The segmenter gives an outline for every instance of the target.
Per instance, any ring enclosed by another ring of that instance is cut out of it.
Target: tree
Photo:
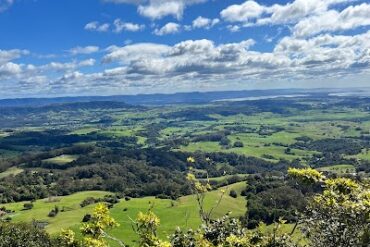
[[[323,247],[367,246],[370,245],[369,237],[370,227],[370,194],[369,185],[347,178],[337,178],[331,179],[327,178],[321,173],[309,168],[307,169],[289,169],[288,174],[302,184],[306,186],[309,184],[321,184],[323,188],[323,192],[314,195],[311,200],[302,219],[302,229],[306,232],[312,246]]]
[[[34,205],[31,203],[26,203],[22,206],[24,206],[24,210],[31,210],[32,209]]]
[[[237,198],[238,196],[237,192],[234,190],[230,190],[229,195],[230,196],[234,198]]]
[[[16,247],[20,246],[35,247],[52,247],[53,245],[49,235],[44,231],[31,224],[27,224],[23,223],[19,224],[9,223],[2,223],[0,226],[0,247],[12,247],[12,246]]]
[[[234,147],[236,148],[240,148],[244,147],[244,146],[243,142],[239,141],[235,141],[237,142],[234,142]]]

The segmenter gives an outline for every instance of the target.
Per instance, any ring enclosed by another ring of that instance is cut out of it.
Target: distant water
[[[328,94],[329,96],[338,97],[349,97],[353,96],[362,97],[370,97],[370,91],[357,91],[353,92],[348,92],[336,93],[332,93]]]
[[[250,97],[236,98],[224,99],[216,100],[212,101],[215,102],[230,102],[247,101],[254,101],[267,99],[284,98],[288,98],[303,97],[307,97],[311,95],[307,94],[291,94],[289,95],[277,95],[259,96]]]

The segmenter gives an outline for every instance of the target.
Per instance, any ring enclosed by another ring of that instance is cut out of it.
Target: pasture
[[[195,228],[199,226],[200,220],[198,213],[198,207],[194,195],[181,197],[177,200],[159,199],[154,197],[134,198],[128,201],[123,199],[110,210],[112,215],[121,226],[110,231],[113,236],[124,240],[128,243],[133,243],[136,238],[131,226],[131,219],[135,219],[139,212],[145,212],[151,207],[161,220],[161,225],[159,229],[159,233],[160,237],[164,238],[178,227],[189,228]],[[52,197],[34,202],[34,207],[30,210],[24,210],[24,202],[6,204],[0,205],[16,212],[8,216],[12,217],[12,222],[31,222],[33,219],[41,222],[47,222],[46,230],[52,234],[57,234],[62,229],[66,229],[70,228],[78,231],[84,215],[92,212],[94,205],[91,205],[81,208],[79,204],[88,197],[100,198],[110,193],[97,191],[86,191],[67,196],[57,197]],[[207,193],[205,201],[205,208],[208,210],[215,206],[222,194],[221,190],[225,190],[224,197],[219,206],[215,208],[212,217],[217,218],[229,212],[236,217],[243,215],[246,209],[246,199],[239,194],[245,188],[245,182],[239,182]],[[48,213],[57,205],[60,210],[56,217],[48,217]],[[229,193],[233,188],[239,195],[237,198],[230,197]]]

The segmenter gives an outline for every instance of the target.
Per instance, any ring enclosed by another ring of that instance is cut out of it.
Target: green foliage
[[[25,210],[30,210],[34,207],[33,203],[26,203],[23,205],[24,209]]]
[[[160,226],[160,221],[158,217],[150,210],[146,213],[144,213],[140,212],[137,217],[136,220],[133,225],[135,232],[138,234],[139,238],[139,245],[142,247],[171,247],[170,243],[160,240],[157,236],[157,231],[159,224]]]
[[[0,223],[0,247],[19,247],[23,246],[28,247],[52,247],[53,245],[49,235],[44,231],[31,224],[19,223],[21,224],[5,223]]]
[[[323,247],[368,246],[370,244],[368,236],[370,224],[370,192],[368,184],[346,178],[341,178],[327,179],[313,170],[290,170],[289,174],[299,180],[315,183],[322,183],[324,188],[322,193],[314,195],[305,213],[302,217],[302,228],[306,234],[312,246]]]
[[[230,196],[234,198],[237,198],[238,196],[237,192],[235,190],[231,190],[229,193]]]
[[[106,231],[107,229],[112,228],[118,226],[118,223],[110,216],[108,207],[104,204],[101,203],[96,206],[94,210],[91,218],[89,222],[82,224],[81,231],[84,236],[84,246],[89,247],[104,247],[108,246],[105,240],[107,236]]]
[[[239,141],[235,141],[237,142],[234,142],[233,146],[236,148],[240,148],[244,147],[244,146],[243,142]]]

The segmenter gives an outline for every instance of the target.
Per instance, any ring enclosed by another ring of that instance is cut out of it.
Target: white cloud
[[[145,25],[132,23],[128,22],[123,22],[119,19],[116,19],[114,22],[115,29],[113,30],[117,33],[119,33],[123,31],[137,32],[143,30],[145,27]]]
[[[181,18],[185,7],[183,2],[177,1],[161,2],[157,1],[156,3],[148,5],[140,5],[138,8],[138,12],[142,15],[146,17],[148,17],[154,20],[156,19],[160,19],[166,16],[171,15],[178,19],[180,19]]]
[[[208,0],[104,0],[104,2],[109,2],[119,4],[133,4],[138,5],[138,13],[143,16],[147,17],[153,20],[160,19],[166,16],[172,16],[178,19],[182,18],[184,10],[190,5],[202,3]]]
[[[81,67],[87,67],[92,66],[94,65],[96,61],[93,59],[85,59],[87,60],[68,62],[64,63],[56,62],[52,62],[38,67],[35,69],[43,72],[52,70],[60,72],[63,71],[69,71],[74,70]]]
[[[269,6],[260,5],[260,4],[253,0],[249,0],[241,4],[234,4],[221,11],[220,15],[225,21],[232,22],[240,22],[247,26],[256,25],[265,25],[270,24],[274,25],[281,24],[293,24],[308,16],[317,15],[321,13],[325,13],[331,7],[341,3],[349,3],[355,1],[353,0],[296,0],[285,5],[277,4]]]
[[[158,29],[157,27],[154,31],[154,35],[155,34],[160,36],[170,34],[174,34],[179,32],[181,27],[179,24],[171,22],[168,23],[162,27]]]
[[[105,23],[101,24],[99,22],[95,21],[88,23],[84,26],[85,30],[92,31],[103,32],[107,32],[109,30],[110,26],[110,24],[109,23]]]
[[[99,47],[97,46],[90,46],[82,47],[78,46],[78,47],[73,48],[68,51],[73,55],[84,54],[90,54],[95,53],[99,51]]]
[[[327,78],[336,77],[338,73],[342,76],[363,71],[370,67],[370,45],[367,41],[370,37],[370,30],[368,33],[352,36],[321,35],[308,40],[286,37],[277,44],[273,52],[258,52],[250,49],[254,44],[254,40],[248,40],[241,42],[216,45],[211,40],[188,40],[172,46],[147,43],[127,46],[113,50],[105,56],[104,61],[109,63],[116,62],[122,64],[119,68],[107,71],[105,76],[127,78],[134,75],[144,82],[148,80],[157,81],[165,81],[169,78],[181,78],[183,83],[190,83],[194,80],[200,82],[204,80],[211,82],[217,82],[221,80],[236,81],[245,81],[270,79],[291,80],[295,79],[300,80],[323,77]]]
[[[20,74],[22,71],[21,66],[17,64],[10,62],[0,65],[0,78],[6,76],[14,76]]]
[[[230,32],[239,32],[241,28],[239,25],[228,25],[227,28]]]
[[[355,6],[350,6],[340,12],[333,10],[328,11],[323,13],[319,15],[311,16],[301,20],[294,26],[293,30],[293,34],[298,37],[309,36],[317,34],[326,31],[330,32],[348,30],[363,26],[370,26],[370,4],[363,3],[363,4]]]
[[[103,63],[109,63],[115,61],[119,61],[122,63],[128,63],[129,61],[141,59],[158,58],[163,54],[169,51],[169,47],[166,45],[147,43],[139,43],[137,44],[127,45],[123,47],[111,47],[107,50],[108,54],[103,58]]]
[[[256,2],[254,1],[247,1],[242,4],[238,5],[237,4],[233,5],[232,5],[221,11],[220,16],[227,21],[232,22],[249,22],[249,21],[261,16],[265,11],[266,7],[262,6]]]
[[[214,26],[220,22],[221,21],[217,18],[213,19],[205,18],[201,16],[200,16],[193,20],[192,25],[193,28],[203,28],[208,29]]]
[[[13,49],[11,50],[0,50],[0,65],[13,60],[20,58],[21,56],[28,55],[30,51],[17,49]]]

